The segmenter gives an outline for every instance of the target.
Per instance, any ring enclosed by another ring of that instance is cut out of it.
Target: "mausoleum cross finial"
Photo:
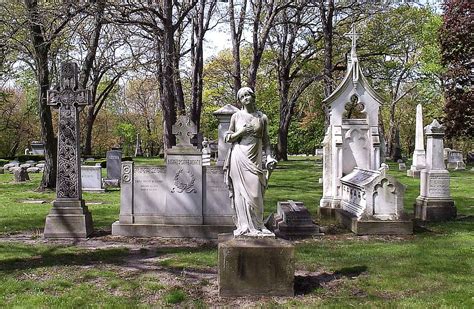
[[[351,55],[352,59],[356,57],[356,49],[357,39],[359,38],[359,34],[356,32],[356,28],[354,22],[351,27],[351,31],[345,34],[343,34],[347,37],[351,38],[352,42]]]

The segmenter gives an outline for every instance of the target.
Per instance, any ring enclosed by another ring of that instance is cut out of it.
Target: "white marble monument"
[[[416,121],[415,144],[415,149],[413,154],[413,158],[411,168],[407,172],[407,176],[418,178],[420,177],[420,171],[425,168],[426,164],[426,155],[424,145],[423,126],[423,122],[422,107],[419,103],[416,108]]]
[[[102,169],[100,165],[98,166],[81,166],[81,175],[82,191],[84,192],[99,193],[106,192],[102,185]]]
[[[380,166],[380,141],[378,123],[379,108],[382,103],[381,99],[372,88],[364,76],[358,62],[356,51],[356,40],[358,36],[353,26],[351,33],[346,34],[352,38],[352,46],[349,66],[343,81],[334,91],[331,95],[324,100],[324,104],[328,107],[330,122],[323,141],[323,196],[320,202],[319,212],[322,217],[334,217],[334,210],[340,207],[342,195],[342,187],[340,178],[352,172],[355,167],[372,170],[377,170]]]
[[[416,198],[415,213],[415,218],[424,221],[442,221],[455,218],[457,211],[450,193],[450,178],[449,173],[446,169],[444,162],[443,153],[444,149],[443,145],[444,129],[436,119],[431,124],[425,127],[425,131],[427,138],[426,168],[421,171],[420,182],[420,195]]]

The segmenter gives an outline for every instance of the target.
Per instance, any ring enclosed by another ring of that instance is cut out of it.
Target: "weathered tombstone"
[[[224,142],[224,138],[226,131],[228,131],[230,123],[230,119],[235,112],[239,111],[239,109],[229,104],[228,104],[214,112],[213,111],[213,115],[217,118],[219,122],[218,129],[218,148],[217,161],[216,166],[223,166],[225,160],[229,149],[231,144]]]
[[[341,177],[350,173],[356,167],[373,170],[377,170],[380,166],[380,143],[378,114],[382,100],[373,89],[364,76],[359,64],[356,52],[356,40],[358,36],[353,25],[351,32],[346,35],[353,39],[349,66],[345,78],[332,94],[325,99],[324,104],[330,108],[330,122],[323,141],[323,196],[320,201],[319,214],[323,218],[334,218],[336,209],[340,208],[342,193]]]
[[[16,167],[12,168],[15,180],[15,182],[22,182],[29,181],[30,179],[28,173],[24,167]]]
[[[403,210],[403,206],[405,186],[392,177],[386,174],[387,166],[384,164],[379,170],[371,170],[356,168],[349,174],[341,178],[342,189],[343,193],[341,205],[342,209],[337,210],[336,214],[337,220],[358,235],[377,234],[413,234],[413,220]]]
[[[143,152],[141,144],[140,134],[138,133],[137,132],[136,140],[135,151],[134,156],[137,157],[143,156]]]
[[[422,107],[419,103],[416,108],[416,121],[415,144],[415,149],[413,154],[413,158],[411,168],[407,172],[407,176],[418,178],[420,177],[420,171],[425,168],[426,164],[426,155],[424,146],[423,127],[423,120]]]
[[[98,166],[81,166],[81,173],[82,191],[85,192],[99,193],[105,191],[102,185],[102,169],[100,165]]]
[[[275,217],[275,228],[274,232],[277,237],[288,239],[310,237],[318,232],[320,228],[313,222],[309,212],[302,202],[295,202],[291,200],[282,202],[281,200],[277,204],[277,213]]]
[[[464,162],[463,161],[463,155],[461,151],[454,150],[450,150],[448,154],[447,165],[447,169],[461,170],[465,170],[466,166]]]
[[[450,193],[450,179],[449,172],[446,170],[443,157],[443,145],[444,129],[435,118],[431,124],[425,127],[425,131],[427,138],[426,169],[421,170],[420,189],[420,195],[417,197],[415,207],[415,218],[423,221],[442,221],[452,219],[456,217],[457,211]]]
[[[109,151],[108,150],[106,154],[107,166],[107,181],[114,181],[118,183],[121,177],[121,170],[122,152],[121,148],[111,148],[113,149]]]
[[[44,155],[44,143],[39,141],[32,141],[31,144],[31,154],[34,155]]]
[[[404,162],[400,162],[402,163],[399,163],[399,171],[405,171],[407,168],[405,163]]]
[[[90,91],[78,89],[78,68],[76,63],[69,62],[61,65],[60,90],[48,90],[48,105],[59,108],[59,117],[58,136],[56,198],[53,202],[53,206],[46,219],[44,233],[44,238],[84,238],[92,233],[92,217],[82,198],[81,183],[80,156],[79,151],[80,135],[79,114],[80,108],[90,104]]]

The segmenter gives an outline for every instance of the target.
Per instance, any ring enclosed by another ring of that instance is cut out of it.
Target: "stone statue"
[[[234,236],[244,235],[249,236],[275,236],[263,225],[263,198],[270,174],[277,162],[271,155],[268,131],[268,119],[266,115],[256,109],[255,102],[255,94],[251,88],[243,87],[238,91],[237,97],[244,108],[232,115],[228,131],[225,134],[225,141],[232,144],[224,164],[225,180],[229,188],[232,206],[234,210],[234,222],[236,226]],[[264,148],[266,155],[266,173],[262,167],[262,152]]]

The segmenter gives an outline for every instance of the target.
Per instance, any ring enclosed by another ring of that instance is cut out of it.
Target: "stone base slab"
[[[158,237],[181,238],[194,238],[213,239],[217,239],[219,233],[225,233],[232,232],[236,228],[232,225],[176,225],[154,224],[128,224],[117,221],[112,224],[112,235],[119,236],[148,237]]]
[[[57,200],[53,202],[53,207],[46,218],[44,232],[44,238],[87,238],[93,231],[93,226],[91,213],[89,211],[83,200],[75,201],[67,201]]]
[[[219,243],[218,247],[219,271],[218,269],[219,296],[224,297],[253,296],[294,296],[294,276],[295,266],[294,247],[289,242],[271,237],[240,237]]]
[[[409,235],[413,234],[413,219],[405,213],[399,220],[369,220],[371,219],[358,220],[355,215],[339,208],[336,212],[336,218],[339,223],[349,229],[354,233],[358,235]]]
[[[422,221],[428,221],[435,222],[451,220],[456,218],[457,214],[457,209],[454,204],[454,201],[450,199],[433,199],[418,197],[415,204],[415,219]]]

